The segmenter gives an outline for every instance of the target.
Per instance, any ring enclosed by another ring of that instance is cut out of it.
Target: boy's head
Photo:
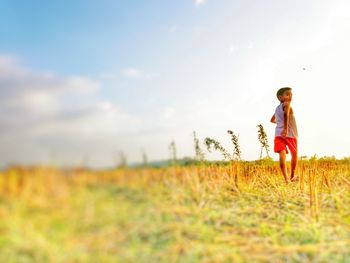
[[[283,87],[278,90],[276,95],[279,101],[281,102],[288,101],[290,102],[292,99],[292,88],[288,87]]]

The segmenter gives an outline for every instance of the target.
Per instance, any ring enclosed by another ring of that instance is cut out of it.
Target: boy
[[[291,105],[292,95],[292,89],[289,87],[285,87],[277,90],[277,97],[280,102],[280,105],[276,107],[275,114],[271,117],[271,122],[276,124],[274,144],[274,152],[279,153],[280,167],[286,183],[288,184],[291,181],[296,181],[295,172],[296,167],[297,163],[297,141],[298,133],[296,123]],[[287,145],[291,153],[291,171],[290,180],[287,176],[286,157],[288,153]]]

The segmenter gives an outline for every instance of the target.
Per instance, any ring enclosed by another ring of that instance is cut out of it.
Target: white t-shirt
[[[282,102],[277,106],[275,111],[276,127],[275,132],[275,136],[281,136],[282,131],[284,127],[284,111],[283,106],[284,108],[284,103]],[[298,134],[296,122],[293,111],[291,108],[289,116],[288,128],[288,132],[287,137],[297,138],[298,136]]]

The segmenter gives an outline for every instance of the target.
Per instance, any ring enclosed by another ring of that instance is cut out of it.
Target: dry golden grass
[[[350,262],[350,165],[348,161],[324,160],[313,159],[299,162],[298,173],[300,180],[285,186],[276,163],[232,162],[226,165],[203,164],[183,167],[120,169],[111,171],[63,170],[48,167],[12,168],[5,171],[0,175],[0,262]]]

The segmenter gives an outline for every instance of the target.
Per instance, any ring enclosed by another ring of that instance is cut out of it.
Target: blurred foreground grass
[[[49,167],[13,168],[3,171],[0,177],[0,262],[350,262],[350,165],[347,161],[317,161],[300,163],[298,172],[300,180],[289,185],[284,184],[276,164],[234,163],[227,165],[203,165],[183,167],[120,169],[112,171],[95,171],[75,170],[65,171]]]

